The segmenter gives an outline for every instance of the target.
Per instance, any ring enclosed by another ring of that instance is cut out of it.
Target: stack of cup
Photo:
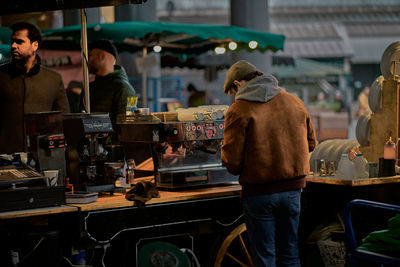
[[[178,121],[198,121],[207,120],[205,121],[223,119],[229,107],[230,106],[220,105],[214,105],[216,106],[211,105],[205,106],[206,105],[203,106],[187,108],[180,108],[176,110],[177,114],[177,117]]]
[[[177,120],[180,121],[200,121],[204,120],[204,114],[195,110],[180,108],[176,110],[177,114]]]

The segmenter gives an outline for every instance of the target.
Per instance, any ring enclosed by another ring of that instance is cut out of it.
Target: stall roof
[[[277,23],[290,22],[296,23],[309,21],[320,22],[332,21],[357,23],[362,22],[398,22],[400,17],[399,10],[400,12],[400,7],[398,0],[394,0],[391,4],[387,2],[385,4],[379,3],[383,0],[378,1],[373,0],[373,4],[368,5],[361,3],[355,4],[354,1],[343,0],[347,2],[353,2],[353,5],[336,4],[331,1],[324,1],[316,0],[319,2],[330,6],[312,5],[308,6],[302,5],[301,1],[295,0],[292,5],[284,6],[273,6],[270,10],[270,16],[271,24]],[[280,3],[283,0],[279,0]]]
[[[355,64],[379,64],[381,60],[383,54],[386,48],[391,44],[400,40],[398,37],[393,36],[391,37],[387,37],[365,38],[352,38],[350,41],[352,45],[355,49],[354,50],[354,55],[351,59],[351,62]]]
[[[0,15],[13,14],[33,12],[38,12],[58,10],[86,8],[104,6],[112,6],[134,4],[140,4],[145,2],[148,0],[41,0],[37,1],[33,0],[17,0],[13,1],[8,1],[7,4],[3,4],[0,10]]]
[[[379,63],[381,59],[382,55],[384,51],[390,44],[399,40],[400,32],[400,27],[399,23],[361,23],[345,25],[349,38],[351,46],[354,48],[354,55],[351,59],[352,63],[362,64]]]
[[[362,64],[379,63],[383,50],[391,43],[398,40],[400,33],[400,9],[399,0],[335,0],[329,1],[307,0],[271,0],[270,16],[271,32],[286,35],[284,55],[292,55],[296,57],[316,58],[327,57],[333,58],[342,57],[348,57],[353,63]]]
[[[271,24],[271,32],[282,34],[287,38],[283,52],[276,53],[279,55],[285,55],[300,58],[300,57],[307,58],[332,58],[351,57],[354,53],[353,49],[349,41],[349,37],[346,32],[345,27],[342,23],[329,22],[325,23],[311,22],[306,23],[289,23]]]
[[[352,24],[346,25],[346,29],[350,37],[372,37],[374,38],[378,36],[380,37],[383,36],[400,36],[400,30],[399,23],[359,23],[357,24]]]
[[[329,22],[323,23],[287,23],[271,24],[271,32],[277,33],[281,34],[285,36],[287,40],[303,39],[307,39],[307,40],[311,39],[322,38],[331,38],[340,39],[340,36],[337,31],[333,23]]]
[[[315,58],[332,58],[351,57],[354,53],[352,47],[346,44],[340,40],[315,40],[311,41],[294,41],[285,43],[284,53],[278,53],[278,55],[282,54],[285,55],[290,55],[294,57]]]
[[[329,65],[329,64],[317,62],[313,60],[304,59],[298,58],[294,58],[294,65],[272,65],[272,73],[276,75],[277,77],[282,78],[290,78],[319,77],[325,77],[331,75],[340,75],[344,74],[343,69]]]

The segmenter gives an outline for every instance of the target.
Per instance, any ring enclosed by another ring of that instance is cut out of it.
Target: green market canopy
[[[150,48],[157,46],[161,48],[161,52],[170,52],[176,54],[185,54],[189,55],[200,54],[218,48],[234,50],[236,42],[236,51],[243,50],[252,51],[257,50],[263,52],[269,50],[274,51],[283,50],[285,36],[233,26],[206,24],[170,23],[164,22],[132,21],[128,22],[118,22],[107,24],[87,24],[88,43],[98,39],[108,39],[113,41],[120,52],[126,51],[131,52],[135,52]],[[80,49],[80,35],[81,27],[77,25],[56,29],[43,30],[44,41],[42,47],[46,49],[71,50]]]

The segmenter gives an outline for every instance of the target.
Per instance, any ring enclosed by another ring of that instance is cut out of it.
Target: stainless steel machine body
[[[221,161],[221,147],[223,140],[224,120],[204,121],[182,122],[167,122],[147,121],[143,120],[144,116],[141,115],[142,120],[135,120],[135,116],[120,117],[117,124],[120,129],[121,136],[120,137],[121,143],[148,143],[151,147],[156,185],[160,188],[171,189],[176,189],[190,187],[233,183],[237,182],[237,177],[230,175],[226,170]]]

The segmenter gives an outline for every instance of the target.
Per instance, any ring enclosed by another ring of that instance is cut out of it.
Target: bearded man
[[[12,31],[11,42],[11,62],[0,65],[0,153],[13,153],[26,151],[26,139],[24,125],[24,114],[36,112],[54,111],[69,112],[68,102],[61,76],[56,72],[42,66],[39,56],[37,55],[42,39],[40,30],[36,26],[22,21],[11,26]]]

